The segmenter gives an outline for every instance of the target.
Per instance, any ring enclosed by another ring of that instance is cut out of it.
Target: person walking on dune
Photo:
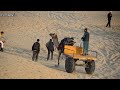
[[[37,42],[34,43],[32,47],[33,54],[32,58],[33,62],[34,60],[37,61],[39,52],[40,52],[40,45],[39,41],[41,40],[37,39]]]
[[[111,27],[111,23],[112,13],[111,11],[107,14],[108,22],[106,25],[107,28],[108,24],[110,28]]]
[[[46,45],[48,52],[47,60],[49,60],[50,54],[51,52],[51,61],[53,58],[54,46],[53,41],[52,43],[52,39],[50,39],[50,41],[46,43]]]
[[[82,38],[81,39],[83,42],[83,51],[84,55],[88,55],[89,42],[89,31],[88,33],[87,28],[84,29],[84,34]]]

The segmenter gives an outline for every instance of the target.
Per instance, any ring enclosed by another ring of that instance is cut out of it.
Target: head
[[[112,13],[112,11],[109,11],[109,13]]]
[[[57,38],[57,34],[53,33],[48,34],[53,38]]]
[[[37,43],[38,42],[41,40],[37,39]]]
[[[50,42],[52,42],[52,39],[50,39]]]
[[[3,33],[5,32],[1,31],[1,35],[5,34]]]
[[[86,29],[85,27],[84,32],[87,32],[87,28]]]

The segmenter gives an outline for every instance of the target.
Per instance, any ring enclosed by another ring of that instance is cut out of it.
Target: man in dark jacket
[[[111,24],[112,12],[110,12],[107,14],[108,22],[106,26],[107,28],[108,24],[110,28],[111,26]]]
[[[47,43],[46,44],[46,45],[48,52],[47,60],[49,60],[50,52],[51,54],[51,59],[52,61],[53,57],[54,45],[52,41],[52,39],[49,39],[51,40]]]
[[[40,46],[39,39],[36,40],[38,41],[34,43],[32,47],[33,55],[32,60],[34,61],[35,58],[35,61],[37,61],[39,52],[40,52]]]
[[[87,32],[87,28],[84,29],[84,34],[82,38],[81,38],[83,41],[83,49],[84,55],[88,55],[89,42],[89,32]]]

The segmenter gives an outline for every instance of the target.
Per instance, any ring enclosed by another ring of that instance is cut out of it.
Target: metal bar
[[[75,64],[75,66],[84,66],[86,64]]]

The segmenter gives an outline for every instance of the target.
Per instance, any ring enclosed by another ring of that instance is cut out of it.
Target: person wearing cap
[[[89,31],[88,33],[87,28],[84,29],[84,34],[82,38],[81,39],[83,42],[83,53],[84,55],[88,55],[89,42]]]
[[[37,39],[37,42],[34,43],[32,47],[33,54],[32,59],[34,62],[34,58],[36,62],[38,59],[38,55],[40,51],[40,45],[39,41],[41,40]]]
[[[106,25],[107,28],[108,24],[110,28],[111,26],[111,21],[112,15],[112,11],[111,11],[107,14],[108,22]]]

